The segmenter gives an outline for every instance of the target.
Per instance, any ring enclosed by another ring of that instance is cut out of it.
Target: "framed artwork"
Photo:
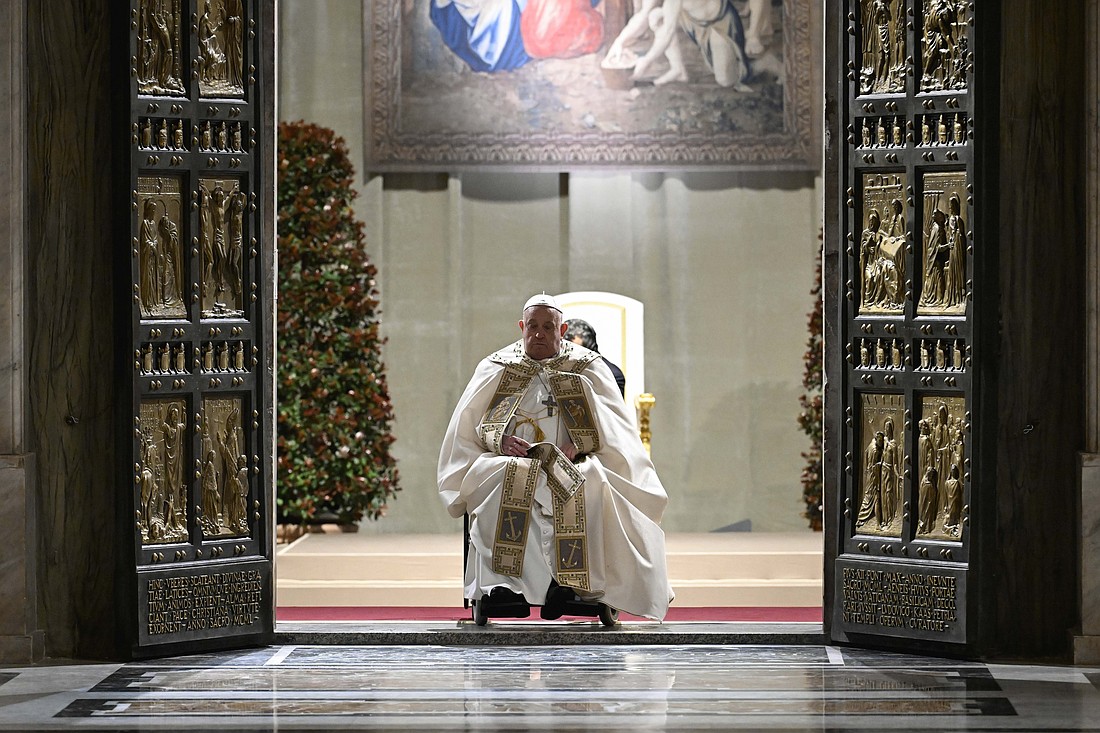
[[[610,168],[647,170],[720,169],[814,169],[818,167],[811,39],[811,0],[365,0],[366,62],[365,126],[368,171],[443,171],[476,168],[567,170]]]

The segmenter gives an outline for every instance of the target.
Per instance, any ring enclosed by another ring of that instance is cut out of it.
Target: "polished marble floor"
[[[383,646],[287,645],[120,664],[57,664],[0,668],[0,730],[194,730],[301,731],[384,730],[403,731],[699,731],[724,730],[817,731],[1100,731],[1100,669],[1051,666],[994,665],[816,645],[684,645],[464,646]]]

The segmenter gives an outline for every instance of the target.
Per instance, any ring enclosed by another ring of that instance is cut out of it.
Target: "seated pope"
[[[465,596],[472,600],[520,600],[541,607],[542,618],[559,618],[565,601],[602,603],[617,611],[662,620],[674,595],[667,579],[664,533],[659,525],[668,499],[611,372],[597,353],[563,339],[565,328],[561,311],[552,296],[536,295],[525,303],[519,323],[522,339],[482,359],[456,406],[441,449],[438,472],[439,493],[452,517],[470,516],[470,550],[465,571]]]

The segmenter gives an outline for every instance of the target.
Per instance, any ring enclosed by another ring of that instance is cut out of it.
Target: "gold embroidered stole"
[[[545,475],[551,492],[555,537],[555,576],[559,584],[582,590],[589,590],[588,558],[585,521],[584,477],[556,446],[540,444],[534,447],[529,457],[512,457],[506,467],[493,550],[492,565],[494,572],[513,577],[521,577],[533,499],[540,472]],[[562,411],[562,420],[579,454],[599,450],[600,444],[596,423],[579,375],[599,355],[567,341],[558,356],[542,363],[526,358],[521,341],[489,357],[493,362],[504,364],[504,374],[478,428],[479,437],[487,450],[500,455],[502,438],[533,378],[541,371],[548,375],[547,386]]]
[[[517,410],[520,401],[538,370],[537,363],[527,359],[530,364],[525,363],[507,364],[496,391],[478,427],[478,435],[485,449],[496,454],[501,454],[501,443],[508,425]]]

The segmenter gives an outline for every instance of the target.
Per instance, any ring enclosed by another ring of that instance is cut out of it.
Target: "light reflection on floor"
[[[920,731],[1100,731],[1100,669],[995,665],[821,646],[733,645],[517,647],[428,646],[322,646],[290,645],[122,664],[50,665],[0,668],[0,730],[402,730],[615,731],[619,730]]]

